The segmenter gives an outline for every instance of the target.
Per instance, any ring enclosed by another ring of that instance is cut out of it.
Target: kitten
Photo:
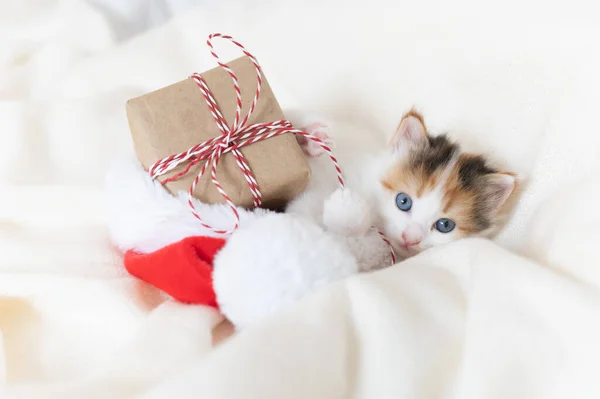
[[[342,167],[349,186],[367,198],[374,208],[378,226],[383,230],[398,254],[404,258],[415,255],[428,248],[472,236],[490,236],[499,228],[504,219],[507,201],[515,191],[516,179],[513,173],[499,171],[490,166],[484,156],[463,152],[459,146],[444,135],[434,136],[430,135],[420,114],[411,108],[403,117],[386,150],[361,160],[354,159]],[[298,139],[308,157],[312,172],[312,180],[304,194],[289,204],[287,211],[307,215],[319,222],[322,212],[322,202],[335,188],[335,180],[330,172],[333,168],[321,148],[310,142]],[[304,125],[306,130],[331,144],[326,124],[319,122]]]

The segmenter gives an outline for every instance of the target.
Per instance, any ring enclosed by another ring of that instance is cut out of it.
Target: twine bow
[[[336,172],[339,185],[344,187],[344,181],[339,163],[328,146],[321,139],[306,132],[295,128],[289,121],[285,120],[254,124],[248,124],[249,119],[256,107],[260,94],[262,82],[261,69],[255,57],[245,49],[243,45],[236,41],[230,36],[217,33],[208,35],[207,44],[212,55],[220,67],[228,73],[232,81],[236,96],[236,110],[233,124],[229,126],[205,81],[200,74],[195,73],[190,76],[197,84],[218,127],[221,135],[198,144],[183,152],[169,156],[154,163],[148,170],[153,180],[167,173],[182,164],[188,162],[185,168],[180,172],[164,180],[163,184],[175,180],[188,173],[191,168],[200,162],[204,163],[188,191],[188,203],[194,216],[198,219],[201,225],[217,234],[229,235],[239,227],[240,217],[237,208],[216,177],[217,166],[222,156],[227,153],[232,154],[244,177],[253,196],[253,205],[258,208],[262,203],[262,196],[257,181],[240,149],[248,145],[280,135],[290,133],[303,136],[321,146],[332,161]],[[257,87],[254,98],[246,115],[242,119],[242,99],[237,77],[231,68],[222,62],[214,50],[212,43],[212,38],[221,38],[229,41],[238,47],[251,60],[256,72]],[[196,211],[193,201],[193,193],[200,179],[204,174],[210,168],[211,180],[229,207],[235,219],[234,226],[228,230],[215,229],[204,221]],[[391,244],[383,234],[379,232],[382,237],[391,248]],[[395,258],[393,250],[391,250],[392,258],[395,264]]]

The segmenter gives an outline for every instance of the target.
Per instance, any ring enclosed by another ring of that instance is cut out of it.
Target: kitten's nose
[[[407,235],[407,234],[408,233],[404,232],[402,234],[402,238],[405,246],[413,246],[418,244],[422,241],[422,237],[418,236]]]

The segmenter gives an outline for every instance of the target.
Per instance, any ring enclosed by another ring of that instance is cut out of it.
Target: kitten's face
[[[459,147],[444,136],[430,137],[421,116],[413,110],[404,116],[392,141],[392,163],[388,166],[380,180],[379,208],[384,230],[397,252],[404,257],[412,256],[428,248],[473,235],[484,235],[491,231],[500,221],[502,207],[515,188],[515,179],[512,174],[499,172],[489,167],[482,156],[461,153]]]

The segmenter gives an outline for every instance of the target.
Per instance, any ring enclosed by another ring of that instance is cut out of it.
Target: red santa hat
[[[109,230],[111,241],[124,253],[124,266],[130,274],[158,288],[177,300],[186,303],[207,305],[218,309],[212,278],[213,262],[216,254],[226,244],[226,239],[199,224],[190,211],[185,193],[175,197],[167,192],[158,181],[153,181],[136,159],[132,158],[116,163],[111,169],[107,177],[106,188],[108,208]],[[212,226],[218,227],[227,227],[231,222],[230,210],[224,205],[209,205],[196,201],[195,206]],[[258,209],[252,212],[240,210],[240,224],[267,211]]]

